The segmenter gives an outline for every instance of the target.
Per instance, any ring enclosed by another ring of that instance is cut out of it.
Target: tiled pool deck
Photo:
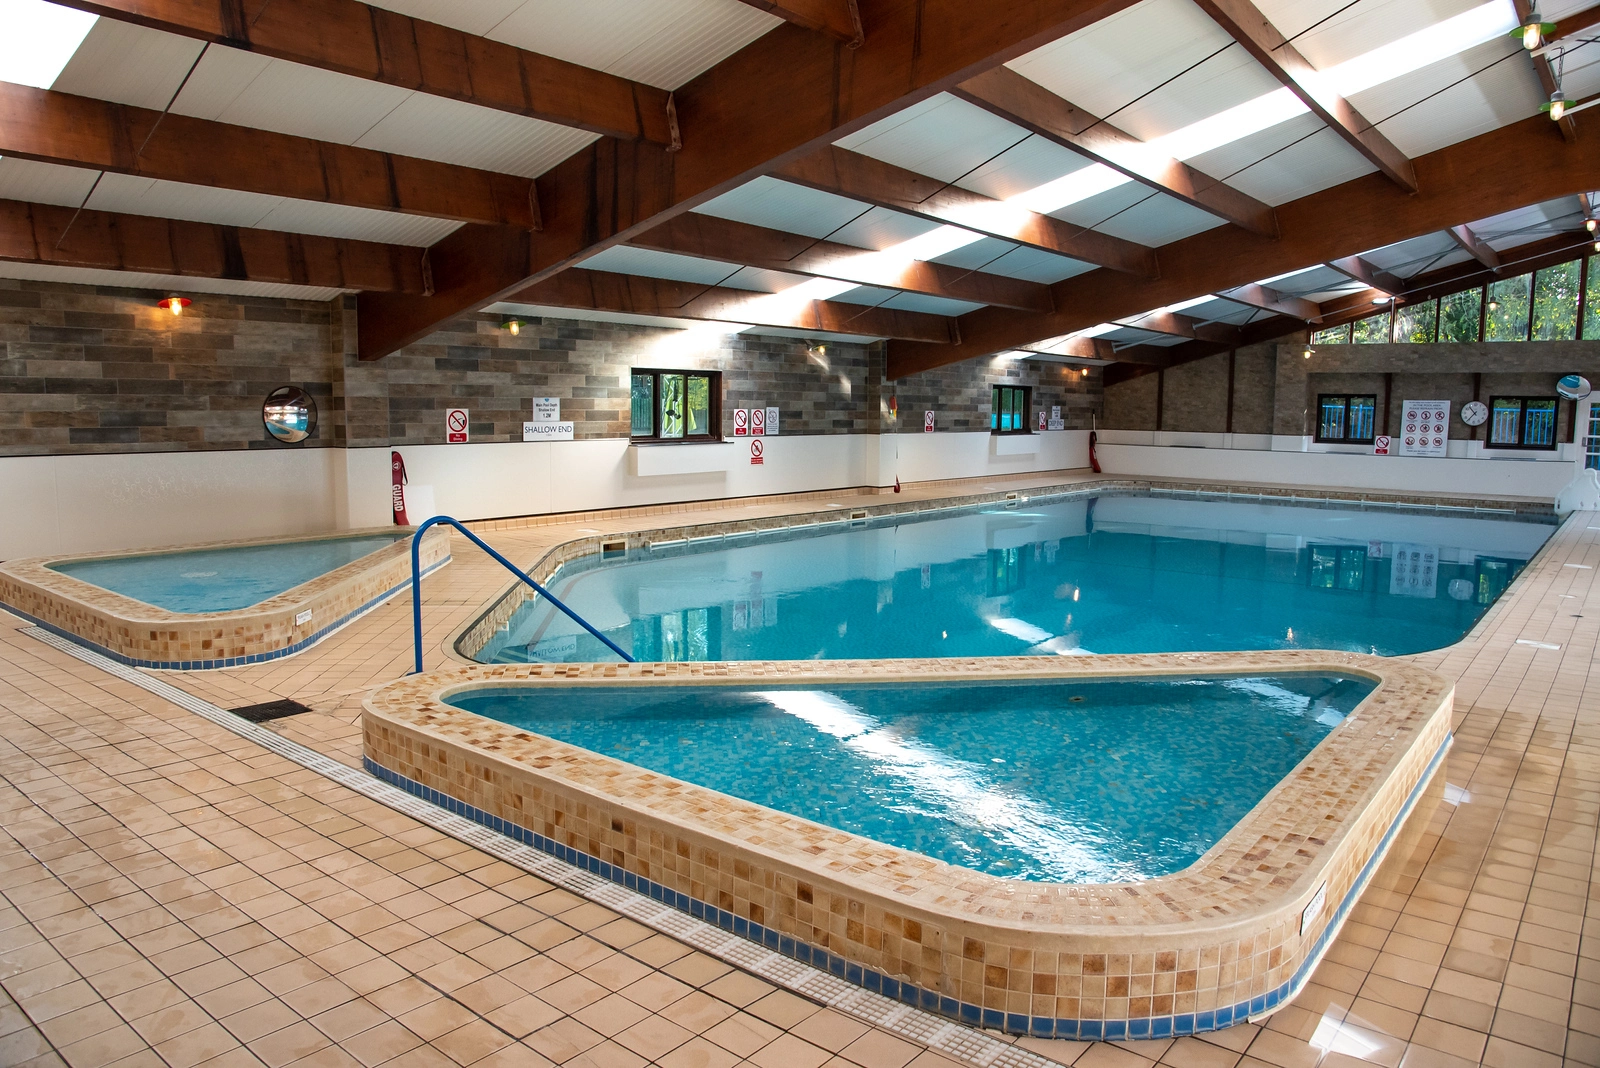
[[[821,983],[805,989],[837,1009],[789,992],[763,961],[732,969],[698,930],[661,934],[658,920],[626,897],[594,904],[562,870],[527,874],[492,843],[476,849],[337,781],[148,690],[130,670],[112,675],[11,625],[0,630],[0,983],[0,1065],[465,1065],[864,1066],[1038,1063],[1037,1056],[1077,1066],[1600,1065],[1600,910],[1591,915],[1600,784],[1600,681],[1592,683],[1600,621],[1600,515],[1569,520],[1513,590],[1464,643],[1415,661],[1456,681],[1455,740],[1441,778],[1301,996],[1269,1019],[1198,1037],[1114,1043],[999,1038],[887,1015],[874,1027],[859,1017],[877,1011]],[[299,656],[250,667],[154,677],[223,708],[293,697],[314,711],[270,724],[280,737],[359,766],[363,696],[410,669],[409,599],[402,595]],[[428,665],[443,665],[450,637],[505,585],[504,574],[457,542],[454,562],[424,583]],[[665,526],[660,515],[620,515],[485,532],[498,549],[527,564],[572,537]],[[882,502],[881,496],[679,509],[669,521],[688,523]],[[908,496],[950,496],[952,487],[908,487]],[[1031,480],[986,480],[996,487],[1024,489]]]

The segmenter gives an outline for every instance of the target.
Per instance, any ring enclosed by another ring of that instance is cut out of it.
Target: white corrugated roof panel
[[[882,250],[938,228],[941,224],[927,219],[874,206],[865,214],[832,233],[827,240],[867,249]]]
[[[1035,189],[1091,165],[1087,158],[1039,136],[1033,136],[972,171],[957,182],[960,186],[1000,199],[1006,199]]]
[[[1093,265],[1029,247],[1015,246],[998,239],[988,238],[936,258],[936,262],[1045,284],[1049,284],[1096,269]]]
[[[701,213],[773,229],[822,238],[869,212],[869,206],[840,196],[807,188],[766,176],[761,176],[694,209]]]
[[[1287,37],[1291,37],[1296,48],[1319,70],[1324,70],[1480,6],[1483,0],[1371,0],[1351,3],[1347,0],[1265,0],[1257,6],[1273,25]]]
[[[1031,136],[1027,131],[976,106],[942,93],[916,104],[836,142],[838,146],[943,181],[955,181]]]
[[[0,198],[55,205],[78,207],[92,187],[99,172],[14,158],[0,158]]]
[[[910,293],[876,287],[862,286],[842,293],[830,299],[847,303],[948,316],[957,316],[982,308],[982,304],[922,294]]]
[[[619,245],[610,247],[582,261],[579,266],[585,269],[668,279],[710,285],[726,285],[726,281],[742,269],[742,265],[733,264]]]
[[[1377,267],[1405,278],[1430,270],[1437,266],[1441,258],[1453,254],[1460,247],[1445,233],[1432,233],[1397,243],[1363,254],[1363,258]]]
[[[1008,63],[1011,68],[1101,119],[1216,51],[1230,48],[1232,40],[1189,0],[1145,0],[1139,4]],[[1112,123],[1123,126],[1120,115]]]
[[[1340,137],[1308,115],[1250,136],[1192,161],[1208,174],[1224,179],[1228,185],[1270,205],[1283,204],[1370,173],[1377,169]]]
[[[327,301],[347,291],[338,289],[222,279],[211,279],[143,273],[0,261],[0,277],[48,281],[79,285],[155,290],[171,293],[208,293],[321,301]]]
[[[108,18],[99,18],[51,88],[61,91],[156,110],[165,109],[204,44],[199,41]]]
[[[416,92],[393,109],[353,143],[359,147],[441,161],[503,173],[536,177],[599,138],[598,134]]]
[[[1406,154],[1419,156],[1532,114],[1542,99],[1531,62],[1515,39],[1496,39],[1353,95],[1350,103]]]
[[[1110,235],[1149,246],[1161,246],[1225,225],[1224,221],[1205,211],[1136,183],[1130,183],[1053,213],[1055,217],[1073,221]]]
[[[1218,114],[1281,88],[1281,84],[1238,46],[1217,55],[1135,101],[1129,101],[1112,119],[1113,124],[1142,140],[1150,140]]]

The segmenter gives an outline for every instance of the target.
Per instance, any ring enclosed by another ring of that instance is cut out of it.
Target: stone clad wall
[[[1058,364],[976,360],[893,383],[883,382],[884,346],[743,334],[727,335],[558,319],[529,319],[517,337],[504,330],[499,315],[471,315],[381,361],[363,362],[355,357],[356,319],[353,297],[324,302],[200,294],[178,319],[155,307],[159,292],[0,279],[0,456],[287,448],[265,434],[258,411],[266,393],[283,384],[299,385],[318,401],[320,423],[308,446],[374,447],[444,443],[446,409],[468,408],[473,442],[518,442],[534,396],[557,396],[578,440],[627,437],[631,368],[703,368],[723,371],[725,431],[734,408],[779,406],[783,435],[873,434],[907,428],[905,412],[937,409],[939,431],[987,430],[992,383],[1032,385],[1035,409],[1061,405],[1068,429],[1087,428],[1099,409],[1100,377]],[[889,397],[898,397],[899,426],[886,418]]]

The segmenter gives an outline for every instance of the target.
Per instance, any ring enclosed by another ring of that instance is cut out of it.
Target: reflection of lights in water
[[[1081,590],[1076,588],[1075,588],[1072,595],[1072,600],[1077,603],[1080,599]]]
[[[190,572],[182,573],[181,577],[185,579],[195,579],[217,577],[218,571],[194,571]]]
[[[1348,1016],[1344,1021],[1334,1018],[1330,1011],[1320,1019],[1314,1032],[1308,1041],[1310,1045],[1326,1053],[1338,1053],[1364,1060],[1380,1050],[1381,1046],[1347,1025],[1357,1018]]]
[[[1023,620],[1009,617],[988,620],[989,625],[1008,635],[1031,644],[1038,644],[1056,637],[1049,632]]]
[[[1287,629],[1286,640],[1290,642],[1294,642],[1294,633],[1292,627]]]
[[[1060,877],[1079,877],[1092,872],[1098,881],[1141,880],[1137,869],[1103,856],[1101,840],[1029,798],[1012,796],[985,780],[979,767],[952,757],[932,747],[898,738],[894,731],[836,695],[818,691],[782,690],[755,693],[778,709],[839,740],[846,747],[869,761],[872,771],[900,780],[910,790],[910,797],[926,806],[927,813],[955,825],[981,830],[989,839],[1028,856],[1042,869]]]
[[[1444,799],[1446,803],[1455,806],[1471,803],[1472,798],[1470,792],[1458,786],[1447,782],[1444,788]]]

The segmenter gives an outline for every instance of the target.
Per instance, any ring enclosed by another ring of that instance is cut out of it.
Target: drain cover
[[[275,701],[239,707],[229,710],[234,714],[253,723],[261,723],[311,711],[309,707],[290,699],[283,699]]]

